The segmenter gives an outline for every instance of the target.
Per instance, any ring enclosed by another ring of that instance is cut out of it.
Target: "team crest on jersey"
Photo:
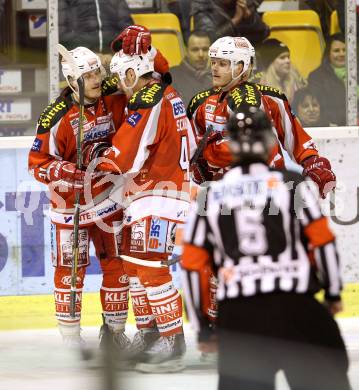
[[[136,112],[132,114],[127,118],[127,123],[129,123],[131,127],[135,127],[142,117],[142,115],[140,113]]]

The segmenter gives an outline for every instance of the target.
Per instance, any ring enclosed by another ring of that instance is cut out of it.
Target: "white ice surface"
[[[143,390],[202,390],[215,390],[217,385],[217,377],[216,370],[210,364],[200,362],[199,353],[196,349],[194,336],[189,327],[185,326],[185,330],[188,350],[185,359],[187,367],[183,372],[174,374],[141,374],[133,371],[124,373],[116,371],[116,386],[106,385],[103,379],[105,375],[96,362],[92,362],[91,367],[79,359],[77,352],[65,350],[62,346],[61,338],[56,329],[16,331],[6,331],[0,332],[0,390]],[[350,371],[349,373],[353,390],[359,390],[359,318],[352,318],[339,320],[348,349],[351,361]],[[90,346],[97,349],[98,339],[98,328],[83,328],[83,335]],[[288,390],[284,377],[280,372],[277,378],[277,390]],[[134,327],[128,327],[129,333],[134,333]]]

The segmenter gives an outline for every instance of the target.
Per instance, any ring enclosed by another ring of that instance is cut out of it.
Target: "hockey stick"
[[[206,130],[206,131],[197,147],[195,154],[192,157],[190,161],[190,165],[191,165],[195,164],[202,153],[207,144],[207,140],[210,134],[213,130],[213,125],[209,125]]]
[[[66,62],[71,66],[72,72],[78,84],[79,98],[79,124],[76,139],[76,168],[82,170],[82,152],[83,130],[84,104],[84,82],[81,71],[78,67],[72,56],[66,48],[60,44],[58,44],[58,51]],[[76,285],[78,264],[79,252],[79,227],[80,205],[80,192],[77,190],[75,194],[73,236],[73,256],[71,268],[70,306],[70,316],[75,319],[76,297]]]
[[[139,259],[131,256],[123,255],[118,256],[123,260],[129,262],[139,265],[156,268],[165,268],[177,263],[181,260],[181,256],[175,255],[171,259],[167,260],[147,260]]]

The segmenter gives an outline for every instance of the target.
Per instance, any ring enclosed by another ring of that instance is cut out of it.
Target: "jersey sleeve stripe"
[[[285,104],[284,104],[283,100],[273,97],[269,97],[272,99],[277,103],[279,109],[281,114],[282,126],[284,130],[284,147],[286,151],[287,151],[291,158],[291,159],[295,161],[294,153],[295,139],[294,141],[293,131],[292,133],[293,128],[292,123],[286,110]]]
[[[147,122],[137,149],[137,153],[131,168],[128,171],[128,173],[132,173],[139,172],[148,157],[149,153],[150,153],[147,147],[153,143],[157,133],[159,116],[161,111],[161,107],[163,99],[161,99],[159,103],[152,109]]]
[[[49,143],[49,154],[53,156],[59,157],[60,155],[58,148],[57,141],[57,133],[60,125],[62,121],[62,119],[56,123],[50,130]]]

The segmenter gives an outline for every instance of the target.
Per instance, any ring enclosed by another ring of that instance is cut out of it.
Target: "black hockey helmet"
[[[276,139],[272,129],[272,124],[266,113],[262,110],[253,106],[249,106],[247,107],[242,107],[231,116],[227,125],[227,129],[231,140],[230,144],[231,150],[234,155],[236,163],[248,163],[261,161],[267,163],[270,154],[276,142]]]

